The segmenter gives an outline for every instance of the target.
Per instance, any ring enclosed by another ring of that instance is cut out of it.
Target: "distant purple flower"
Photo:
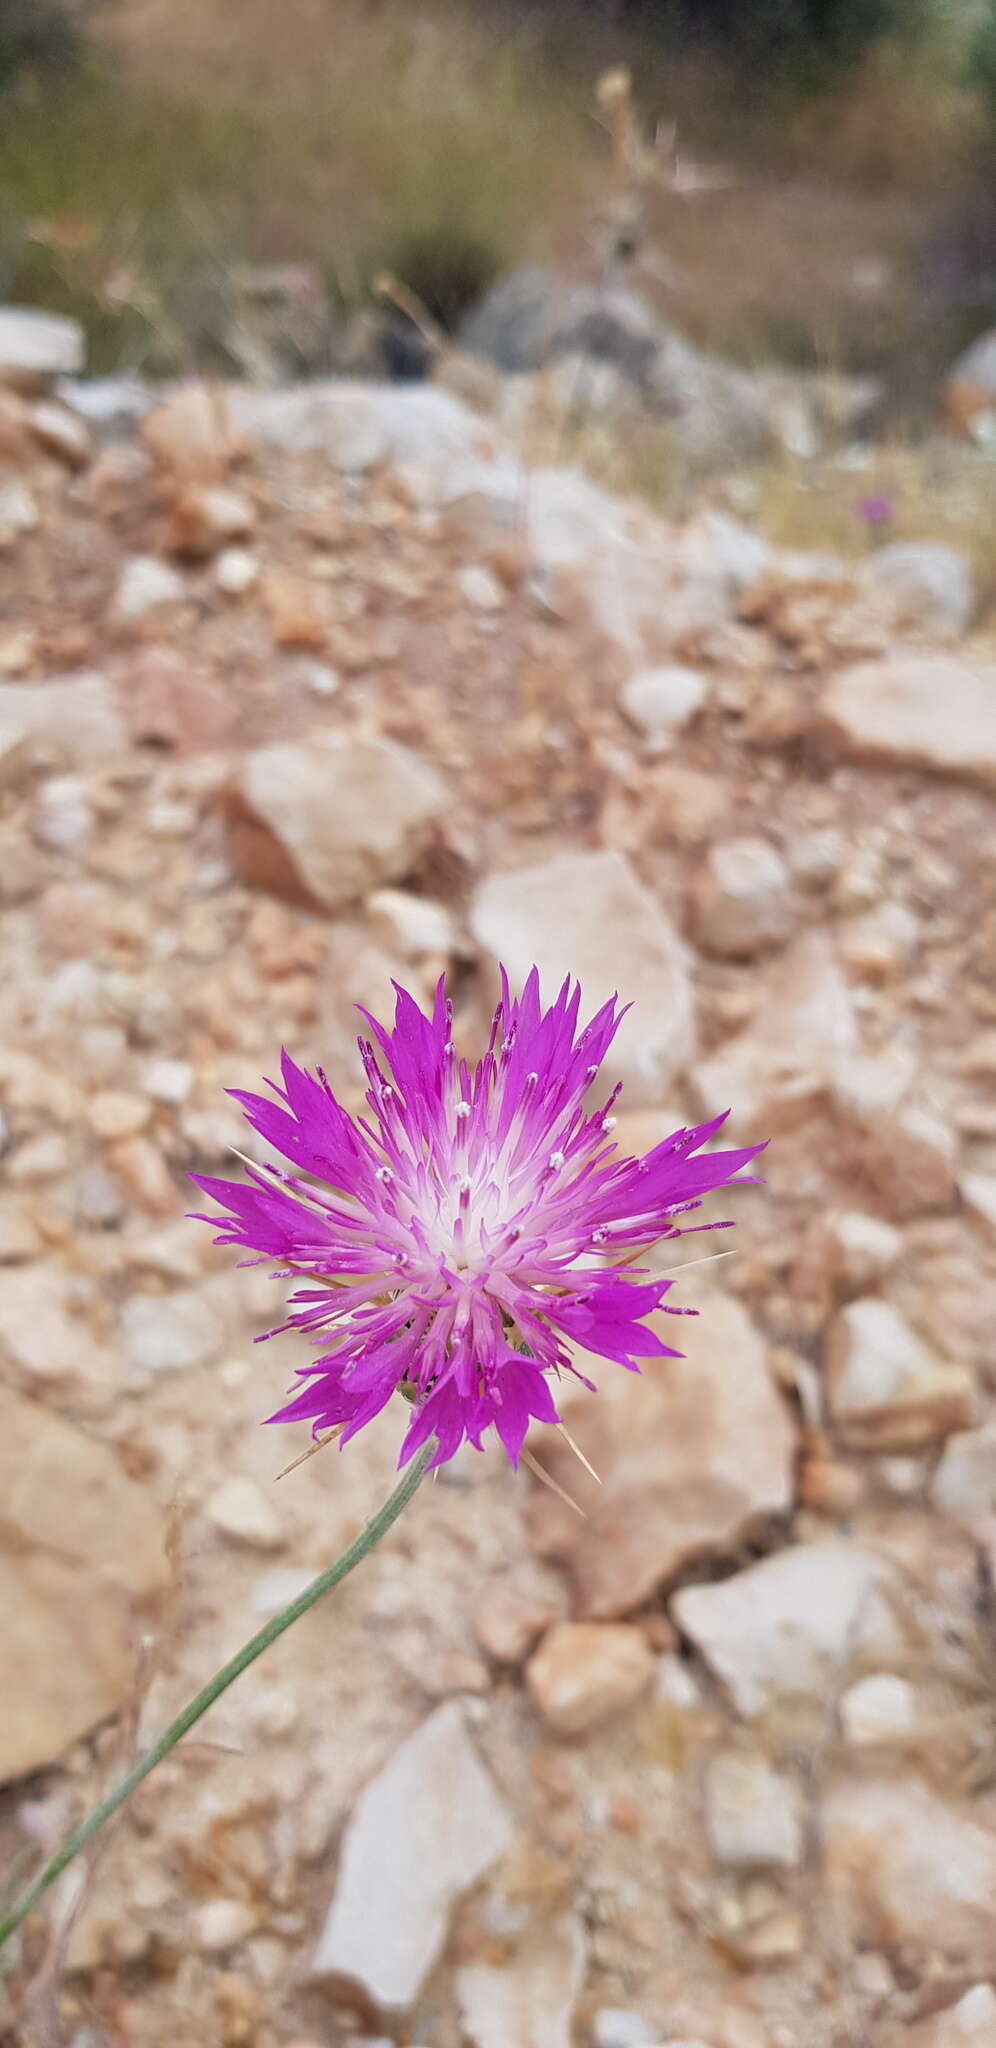
[[[872,530],[887,526],[893,517],[894,508],[892,500],[885,494],[866,496],[859,501],[857,506],[858,516]]]
[[[580,989],[566,981],[555,1003],[544,1012],[535,968],[520,999],[512,1000],[505,975],[487,1052],[472,1072],[451,1041],[452,1008],[440,982],[431,1018],[399,987],[393,1032],[367,1018],[383,1059],[361,1038],[370,1116],[353,1121],[336,1101],[321,1070],[311,1077],[284,1054],[277,1101],[235,1090],[251,1126],[291,1162],[293,1173],[251,1165],[245,1184],[193,1176],[226,1213],[217,1242],[237,1244],[277,1262],[282,1276],[307,1279],[290,1298],[289,1327],[314,1335],[323,1355],[298,1370],[305,1387],[271,1421],[310,1420],[315,1435],[336,1427],[345,1441],[376,1416],[398,1389],[414,1404],[400,1463],[434,1434],[439,1465],[494,1424],[512,1462],[517,1463],[530,1420],[557,1422],[550,1381],[576,1371],[574,1345],[636,1371],[641,1356],[679,1356],[643,1325],[672,1285],[625,1263],[635,1250],[683,1234],[674,1220],[736,1174],[762,1147],[702,1153],[724,1119],[676,1132],[639,1161],[617,1155],[610,1102],[591,1115],[584,1104],[622,1016],[614,998],[579,1032]]]

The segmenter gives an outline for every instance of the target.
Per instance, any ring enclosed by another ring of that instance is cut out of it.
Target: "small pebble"
[[[226,1479],[205,1504],[205,1511],[209,1519],[220,1532],[236,1541],[256,1549],[267,1550],[279,1548],[284,1540],[282,1525],[274,1507],[260,1486],[248,1476],[233,1474]]]

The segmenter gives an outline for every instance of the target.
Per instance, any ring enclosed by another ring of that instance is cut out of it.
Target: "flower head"
[[[874,530],[888,525],[892,518],[894,508],[890,497],[883,493],[868,495],[859,500],[857,507],[858,516],[866,526]]]
[[[487,1050],[474,1069],[458,1057],[451,1039],[452,1010],[441,981],[430,1017],[399,987],[393,1031],[368,1018],[373,1041],[360,1039],[370,1115],[353,1120],[338,1103],[320,1069],[312,1077],[284,1054],[276,1099],[235,1091],[251,1126],[291,1164],[291,1172],[250,1164],[246,1183],[193,1176],[224,1213],[218,1238],[277,1262],[282,1275],[298,1281],[286,1325],[314,1337],[322,1355],[298,1369],[304,1387],[271,1421],[310,1420],[316,1435],[332,1428],[346,1441],[402,1390],[414,1407],[400,1462],[434,1435],[438,1465],[493,1424],[514,1464],[531,1421],[557,1422],[551,1384],[576,1371],[575,1345],[634,1371],[641,1356],[679,1356],[645,1325],[672,1285],[630,1263],[643,1247],[684,1234],[676,1220],[733,1177],[762,1147],[703,1152],[724,1118],[672,1135],[640,1160],[619,1155],[613,1136],[612,1098],[592,1114],[586,1104],[622,1015],[614,998],[579,1030],[580,989],[566,982],[552,1006],[543,1010],[536,969],[515,1001],[504,977]]]

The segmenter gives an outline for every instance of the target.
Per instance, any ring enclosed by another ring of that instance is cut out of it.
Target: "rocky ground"
[[[261,1429],[297,1359],[287,1338],[253,1351],[279,1296],[186,1221],[189,1169],[219,1170],[246,1135],[224,1089],[258,1082],[284,1043],[359,1103],[353,1003],[384,1010],[391,975],[424,990],[448,967],[468,1050],[490,1004],[497,958],[635,1001],[619,1044],[620,1144],[642,1148],[694,1114],[732,1105],[737,1130],[771,1137],[764,1186],[738,1195],[735,1252],[680,1278],[687,1360],[633,1379],[608,1369],[567,1419],[604,1482],[596,1489],[558,1438],[535,1453],[586,1509],[584,1520],[494,1452],[447,1467],[355,1580],[276,1646],[142,1791],[90,1870],[73,1870],[26,1933],[0,1997],[3,2048],[345,2048],[380,2038],[420,2048],[980,2048],[996,2039],[996,1355],[996,650],[969,632],[973,592],[949,549],[884,549],[863,568],[780,553],[717,513],[671,529],[568,471],[524,468],[495,427],[444,390],[336,387],[271,394],[186,387],[156,402],[80,388],[75,405],[11,386],[0,398],[1,1402],[2,1866],[23,1875],[214,1667],[348,1541],[391,1483],[397,1419],[275,1481],[298,1440]]]

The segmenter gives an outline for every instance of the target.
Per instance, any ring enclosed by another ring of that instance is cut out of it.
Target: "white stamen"
[[[604,1133],[609,1133],[616,1128],[617,1122],[617,1118],[613,1115],[609,1115],[602,1119],[601,1127]]]
[[[465,1100],[460,1100],[455,1107],[455,1115],[459,1120],[463,1120],[470,1116],[472,1105]]]
[[[566,1162],[565,1154],[558,1150],[551,1153],[549,1157],[549,1167],[554,1170],[559,1170],[563,1168]]]
[[[394,1176],[393,1170],[385,1164],[377,1168],[375,1177],[380,1182],[385,1184],[391,1182]]]

